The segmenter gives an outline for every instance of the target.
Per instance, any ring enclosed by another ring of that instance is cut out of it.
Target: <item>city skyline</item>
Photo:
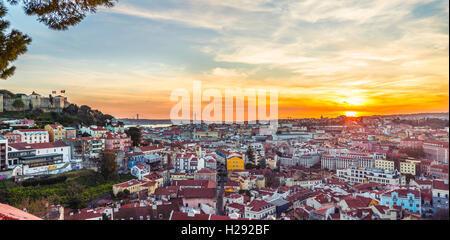
[[[171,89],[182,87],[191,90],[193,80],[201,80],[206,88],[279,88],[279,118],[294,118],[378,115],[403,114],[423,112],[448,112],[449,71],[448,66],[448,1],[348,1],[324,4],[312,1],[174,1],[122,1],[110,9],[100,9],[95,15],[90,15],[80,24],[64,32],[52,31],[25,14],[20,7],[11,7],[7,16],[12,26],[31,36],[33,40],[28,52],[16,61],[17,71],[11,79],[1,82],[1,88],[28,94],[34,91],[44,94],[57,89],[65,89],[71,102],[81,105],[85,104],[119,118],[130,117],[136,114],[153,119],[168,119],[171,107],[176,103],[170,101]]]

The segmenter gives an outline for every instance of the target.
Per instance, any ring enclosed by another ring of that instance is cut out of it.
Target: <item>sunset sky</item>
[[[87,105],[118,117],[134,117],[137,113],[144,118],[168,118],[174,102],[170,102],[171,91],[176,88],[191,90],[194,79],[201,81],[204,89],[250,88],[277,89],[279,93],[279,117],[334,117],[347,113],[362,115],[449,111],[449,0],[345,0],[339,1],[291,0],[121,0],[113,9],[101,9],[70,30],[62,32],[50,30],[32,17],[25,15],[19,6],[11,6],[7,16],[13,27],[31,36],[33,40],[28,52],[15,62],[16,74],[6,81],[0,80],[0,89],[29,94],[34,91],[47,96],[53,90],[65,89],[70,102]]]

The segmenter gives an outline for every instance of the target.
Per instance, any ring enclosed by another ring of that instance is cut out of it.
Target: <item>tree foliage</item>
[[[133,143],[133,146],[138,146],[140,145],[141,137],[141,132],[139,128],[135,127],[130,127],[126,132],[127,135],[130,136]]]
[[[45,185],[50,185],[63,182],[66,181],[67,177],[67,176],[62,175],[60,176],[53,177],[42,179],[30,179],[26,180],[21,183],[24,187],[30,186]]]
[[[16,98],[13,103],[12,106],[17,109],[21,109],[24,108],[25,104],[24,103],[20,98]]]
[[[251,147],[248,147],[246,154],[248,161],[248,162],[253,163],[255,162],[255,158],[253,150]]]
[[[115,153],[105,152],[104,154],[103,152],[100,162],[100,169],[101,173],[106,180],[116,179],[118,175],[118,166],[116,160],[117,157]]]
[[[408,155],[408,157],[418,158],[422,158],[425,157],[425,153],[423,149],[423,147],[419,147],[421,148],[404,148],[400,150],[400,153],[404,153]]]
[[[66,30],[70,27],[78,24],[90,13],[95,13],[98,7],[113,7],[117,0],[5,0],[12,5],[21,5],[27,15],[36,16],[38,21],[44,24],[54,30]],[[3,0],[0,3],[0,79],[6,79],[10,77],[14,74],[16,67],[10,64],[27,51],[27,47],[32,41],[30,37],[15,29],[8,32],[9,22],[5,18],[7,10]]]
[[[113,7],[117,0],[7,0],[14,5],[22,2],[25,13],[31,16],[36,16],[38,21],[46,25],[51,29],[56,30],[66,30],[70,27],[78,24],[86,17],[88,13],[95,13],[98,7]]]
[[[269,171],[265,173],[264,172],[265,182],[266,187],[273,188],[278,188],[280,185],[280,178],[276,176],[273,172]]]
[[[36,214],[35,210],[41,208],[43,202],[47,202],[50,204],[59,204],[67,207],[76,209],[86,207],[87,203],[104,195],[112,193],[112,185],[132,179],[134,178],[130,174],[118,176],[117,180],[105,180],[102,175],[91,170],[83,169],[54,176],[55,179],[67,178],[67,180],[61,182],[55,181],[54,183],[46,182],[49,184],[39,184],[35,186],[25,186],[22,184],[15,184],[12,179],[0,180],[0,202],[8,204],[21,209],[26,207],[29,213]]]
[[[8,32],[8,30],[10,23],[6,20],[4,18],[7,12],[6,8],[1,1],[0,4],[0,79],[6,79],[14,74],[16,67],[10,64],[14,61],[21,55],[27,51],[27,45],[31,43],[31,38],[17,30],[13,29]]]

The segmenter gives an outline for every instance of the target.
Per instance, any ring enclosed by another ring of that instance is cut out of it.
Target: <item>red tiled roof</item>
[[[0,203],[0,220],[43,220],[33,215],[16,208],[9,205],[4,204]]]
[[[14,131],[23,132],[47,132],[47,130],[43,129],[18,129]]]
[[[209,180],[175,180],[174,182],[173,180],[173,185],[177,186],[192,187],[203,187],[205,188],[211,185]]]
[[[93,209],[81,209],[79,213],[74,213],[73,215],[65,216],[65,219],[68,220],[84,220],[89,219],[102,217],[102,215],[101,211],[96,211]]]
[[[432,185],[433,189],[444,190],[448,191],[449,190],[449,186],[447,181],[447,184],[443,181],[438,180],[434,180]]]
[[[144,146],[139,148],[142,150],[140,151],[144,152],[157,150],[161,149],[165,149],[161,146]]]
[[[242,214],[245,210],[245,206],[242,204],[236,203],[233,203],[229,204],[226,206],[231,208],[238,209]]]
[[[246,207],[250,207],[252,212],[253,211],[258,212],[268,207],[272,206],[274,205],[263,200],[254,200]]]
[[[194,214],[193,216],[189,216],[188,213],[185,213],[177,211],[173,211],[171,215],[170,221],[171,220],[209,220],[210,215],[206,214]]]
[[[209,170],[204,168],[196,172],[198,174],[214,174],[215,172],[216,171]]]
[[[325,206],[324,206],[316,210],[314,213],[321,215],[325,215],[326,211],[330,209],[330,208],[334,206],[332,205],[327,205]]]
[[[184,198],[214,198],[215,194],[215,188],[186,188],[182,190],[182,194]]]
[[[66,143],[62,142],[49,142],[45,143],[36,143],[32,144],[24,143],[15,143],[9,144],[9,146],[15,149],[20,150],[40,149],[54,148],[63,147],[67,147],[68,145]]]

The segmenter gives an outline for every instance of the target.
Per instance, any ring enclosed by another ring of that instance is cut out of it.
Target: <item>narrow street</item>
[[[217,168],[217,196],[216,209],[216,213],[219,215],[224,215],[223,203],[224,185],[226,181],[227,172],[225,166],[222,164],[220,164]]]

